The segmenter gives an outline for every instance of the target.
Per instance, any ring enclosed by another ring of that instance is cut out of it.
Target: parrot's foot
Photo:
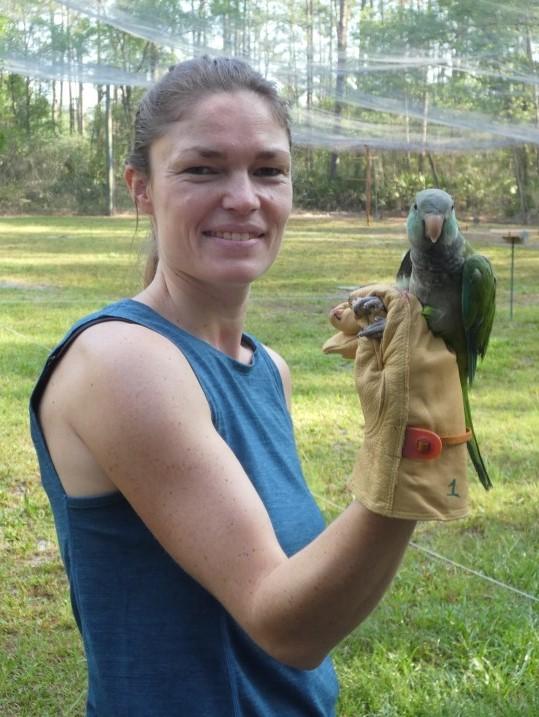
[[[368,296],[350,300],[350,304],[353,311],[357,318],[367,320],[367,325],[357,335],[361,337],[375,338],[379,339],[382,337],[385,325],[387,311],[381,299],[376,296]]]
[[[385,328],[386,319],[379,319],[368,325],[365,329],[364,329],[358,333],[358,336],[363,337],[381,339]]]

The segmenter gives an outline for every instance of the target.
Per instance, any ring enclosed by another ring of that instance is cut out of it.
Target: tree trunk
[[[149,54],[150,70],[151,78],[154,83],[157,78],[156,75],[158,62],[159,58],[159,52],[157,46],[152,41],[149,48]]]
[[[81,81],[78,85],[77,118],[77,130],[78,134],[82,136],[84,132],[84,85]],[[83,59],[82,49],[79,42],[79,46],[77,48],[77,59],[79,64],[82,64]]]
[[[60,80],[60,89],[58,103],[58,107],[57,122],[58,130],[61,134],[63,125],[63,102],[64,86],[64,82]]]
[[[527,194],[528,175],[527,168],[527,159],[526,146],[513,149],[513,159],[514,171],[519,193],[520,205],[522,217],[522,223],[526,225],[528,224],[528,213],[529,209],[528,205]]]
[[[425,158],[427,150],[428,126],[428,118],[429,98],[428,89],[426,85],[426,79],[425,82],[423,114],[422,129],[422,150],[419,156],[418,161],[419,173],[424,174],[425,172]]]
[[[410,145],[410,122],[408,110],[408,93],[406,90],[405,95],[405,133],[406,141],[407,145]],[[406,153],[406,158],[407,170],[410,171],[411,169],[411,155],[409,149]]]
[[[437,187],[441,187],[440,179],[435,165],[434,160],[430,152],[427,150],[426,155],[428,159],[432,174],[435,186]]]
[[[30,83],[31,81],[29,77],[25,77],[25,127],[28,138],[30,138],[31,134],[31,92]]]
[[[77,108],[77,128],[78,134],[82,136],[84,133],[84,106],[83,102],[84,94],[83,85],[82,81],[79,85],[78,99]]]
[[[335,100],[335,114],[337,118],[335,125],[335,131],[338,132],[340,128],[340,117],[342,113],[344,92],[346,79],[347,36],[349,13],[348,0],[339,0],[337,30],[337,70]],[[334,151],[330,156],[329,175],[331,179],[335,179],[337,175],[338,154]]]
[[[308,112],[313,108],[313,73],[314,51],[314,23],[313,0],[306,0],[306,37],[307,53],[306,57],[307,61],[306,94],[306,104]],[[313,166],[313,151],[311,147],[307,145],[306,150],[306,165],[309,172],[312,172]]]
[[[526,45],[528,61],[531,67],[532,73],[536,73],[536,63],[533,56],[532,41],[529,23],[529,16],[526,28]],[[534,84],[532,89],[535,112],[535,119],[536,127],[539,127],[539,88],[537,84]],[[539,147],[536,147],[535,151],[536,157],[536,169],[539,174]]]
[[[69,9],[66,9],[67,46],[67,60],[70,71],[68,86],[69,114],[69,132],[71,136],[74,132],[75,124],[75,114],[73,90],[72,75],[71,75],[73,56],[73,50],[71,32],[70,14]]]
[[[74,105],[75,99],[73,95],[72,87],[72,83],[73,82],[69,81],[68,86],[69,108],[69,132],[71,136],[74,132],[75,126],[75,109]]]
[[[242,52],[244,56],[249,57],[250,53],[250,37],[249,30],[250,26],[249,17],[249,11],[250,5],[247,0],[243,0],[242,17],[242,21],[241,25],[242,29]]]
[[[51,121],[54,132],[56,129],[56,114],[57,92],[57,81],[53,79],[52,84],[52,96],[50,108],[51,110]]]
[[[56,131],[56,112],[57,90],[57,81],[53,79],[52,84],[52,95],[50,107],[51,111],[51,122],[53,131]],[[49,15],[50,31],[51,37],[54,37],[54,29],[55,27],[54,14],[51,8],[49,11]]]
[[[193,18],[193,22],[191,30],[192,39],[192,43],[193,47],[198,47],[198,39],[197,24],[195,18],[195,4],[194,0],[191,0],[191,17]]]
[[[126,126],[130,127],[132,123],[132,89],[130,85],[121,86],[122,99],[121,101],[124,113],[124,117]],[[131,145],[131,141],[129,144]]]

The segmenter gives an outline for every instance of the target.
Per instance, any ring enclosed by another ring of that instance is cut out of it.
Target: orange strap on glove
[[[412,295],[387,285],[370,285],[353,292],[348,302],[335,307],[330,314],[330,322],[340,331],[323,345],[325,353],[336,353],[354,360],[355,381],[365,420],[364,440],[357,457],[349,486],[356,499],[374,512],[391,517],[419,520],[449,520],[464,517],[468,512],[467,458],[466,443],[470,436],[465,427],[464,410],[456,358],[447,348],[443,340],[434,336],[429,330],[419,301]],[[386,322],[382,338],[359,337],[358,333],[369,325],[369,317],[357,317],[351,305],[356,298],[376,295],[381,299],[386,311]]]

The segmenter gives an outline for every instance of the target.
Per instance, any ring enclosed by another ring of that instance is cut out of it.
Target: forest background
[[[292,106],[295,130],[295,203],[298,208],[331,211],[369,212],[378,217],[405,212],[415,191],[426,186],[441,185],[454,195],[460,216],[477,222],[485,218],[531,223],[539,220],[539,16],[536,2],[495,3],[488,0],[208,0],[134,0],[130,2],[97,1],[3,0],[0,4],[0,213],[55,213],[108,214],[132,208],[121,179],[124,160],[131,142],[134,113],[145,86],[180,58],[209,50],[249,58],[263,73],[276,80]]]

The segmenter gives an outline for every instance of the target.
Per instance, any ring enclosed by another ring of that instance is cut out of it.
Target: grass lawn
[[[475,426],[495,487],[487,495],[470,470],[472,513],[468,519],[447,525],[421,524],[393,586],[372,616],[334,651],[342,689],[339,717],[531,717],[539,715],[539,601],[539,566],[539,237],[534,230],[527,245],[516,249],[514,318],[509,320],[510,249],[489,226],[480,225],[465,232],[475,246],[492,260],[499,280],[497,315],[486,361],[480,365],[471,397]],[[86,665],[71,612],[65,577],[59,559],[50,511],[42,490],[27,425],[27,399],[49,350],[75,319],[115,299],[135,293],[140,283],[142,228],[135,237],[133,218],[0,217],[0,713],[4,717],[52,717],[84,714]],[[347,296],[346,288],[372,281],[391,281],[406,245],[402,220],[365,226],[363,219],[298,216],[290,221],[283,250],[274,268],[253,287],[248,329],[285,356],[292,369],[294,381],[294,420],[306,477],[329,521],[349,499],[344,485],[362,437],[362,417],[353,388],[350,362],[320,353],[321,344],[333,331],[327,320],[328,310]],[[522,596],[424,552],[426,548],[528,594]]]

